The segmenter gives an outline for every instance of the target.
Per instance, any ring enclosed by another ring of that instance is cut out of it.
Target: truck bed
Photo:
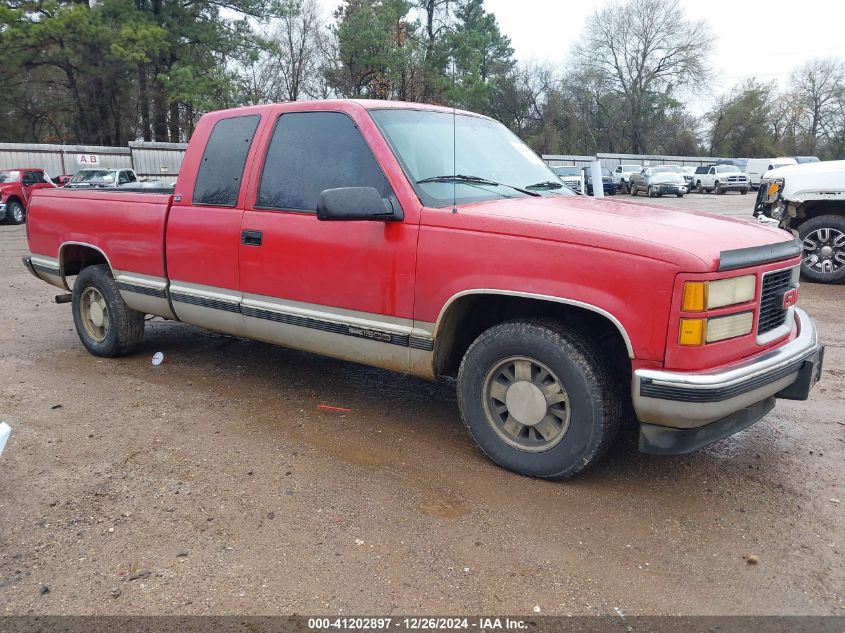
[[[28,214],[28,230],[32,253],[61,261],[61,244],[80,244],[93,246],[107,255],[114,271],[128,270],[158,277],[166,277],[164,250],[165,227],[173,196],[171,190],[85,190],[45,189],[34,194]]]

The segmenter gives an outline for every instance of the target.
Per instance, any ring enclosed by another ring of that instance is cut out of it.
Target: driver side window
[[[327,189],[349,187],[371,187],[377,190],[382,198],[394,198],[392,189],[353,120],[345,114],[337,112],[294,112],[282,114],[278,120],[265,159],[256,204],[258,208],[315,212],[321,192]]]

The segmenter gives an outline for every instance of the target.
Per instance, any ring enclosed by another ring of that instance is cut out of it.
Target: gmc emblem
[[[782,309],[786,310],[796,305],[798,298],[798,288],[792,288],[784,292],[783,296],[782,305]]]

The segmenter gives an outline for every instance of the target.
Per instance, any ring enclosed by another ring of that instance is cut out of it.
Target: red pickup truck
[[[777,398],[805,399],[820,374],[823,353],[812,320],[796,305],[801,247],[789,233],[755,223],[573,195],[529,148],[499,123],[479,115],[426,105],[375,101],[321,101],[250,107],[204,115],[190,142],[175,190],[170,193],[51,190],[37,192],[30,210],[28,267],[36,277],[72,293],[73,318],[84,347],[99,357],[128,354],[142,340],[145,314],[433,379],[455,375],[461,415],[473,438],[492,461],[522,474],[565,479],[593,464],[611,442],[627,411],[633,409],[640,424],[640,450],[665,454],[688,452],[743,429],[769,413]]]
[[[33,192],[42,188],[56,188],[54,184],[42,169],[24,168],[16,169],[0,170],[0,218],[11,224],[22,224],[27,216],[27,209]]]

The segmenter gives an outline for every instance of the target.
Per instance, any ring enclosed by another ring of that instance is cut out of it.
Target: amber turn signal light
[[[707,286],[706,282],[685,282],[682,301],[682,310],[685,312],[700,312],[705,310],[706,302],[706,292]]]
[[[681,319],[679,329],[679,345],[684,346],[699,346],[704,345],[706,338],[706,319]]]

